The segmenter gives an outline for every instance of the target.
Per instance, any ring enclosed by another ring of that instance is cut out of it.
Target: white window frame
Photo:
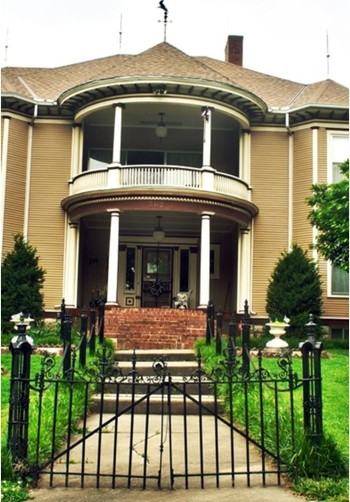
[[[335,137],[343,137],[347,138],[349,143],[349,131],[339,131],[327,131],[327,183],[333,183],[333,170],[334,154],[334,150],[333,146]],[[334,298],[348,298],[350,294],[334,294],[332,291],[332,277],[333,265],[329,260],[327,263],[327,296]],[[340,163],[346,160],[346,157],[342,160],[338,159]]]

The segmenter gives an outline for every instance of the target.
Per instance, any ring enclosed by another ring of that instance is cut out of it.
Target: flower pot
[[[270,334],[275,338],[267,343],[265,347],[275,349],[288,347],[288,343],[280,338],[282,336],[286,333],[286,328],[289,327],[289,324],[282,322],[272,322],[265,324],[270,327],[269,328]]]

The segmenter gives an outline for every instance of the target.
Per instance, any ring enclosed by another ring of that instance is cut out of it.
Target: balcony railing
[[[159,165],[135,165],[118,167],[112,166],[107,168],[96,170],[83,172],[75,177],[70,181],[70,195],[82,194],[90,191],[132,188],[139,187],[157,187],[185,189],[190,189],[196,191],[203,191],[213,192],[242,199],[248,201],[250,200],[250,189],[247,183],[236,177],[223,173],[219,173],[211,168],[196,168],[179,166]]]

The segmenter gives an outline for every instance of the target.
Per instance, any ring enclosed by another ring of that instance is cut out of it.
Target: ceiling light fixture
[[[156,136],[161,139],[165,137],[167,134],[167,129],[166,125],[164,121],[164,117],[165,113],[159,113],[160,119],[158,123],[157,124],[155,131]]]
[[[160,222],[161,216],[157,216],[158,220],[158,225],[153,232],[153,239],[158,243],[162,242],[163,241],[165,237],[165,233],[162,228],[160,224]]]

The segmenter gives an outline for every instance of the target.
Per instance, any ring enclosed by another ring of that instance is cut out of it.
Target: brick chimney
[[[225,61],[231,63],[242,66],[243,60],[243,36],[229,35],[227,41],[225,49]]]

